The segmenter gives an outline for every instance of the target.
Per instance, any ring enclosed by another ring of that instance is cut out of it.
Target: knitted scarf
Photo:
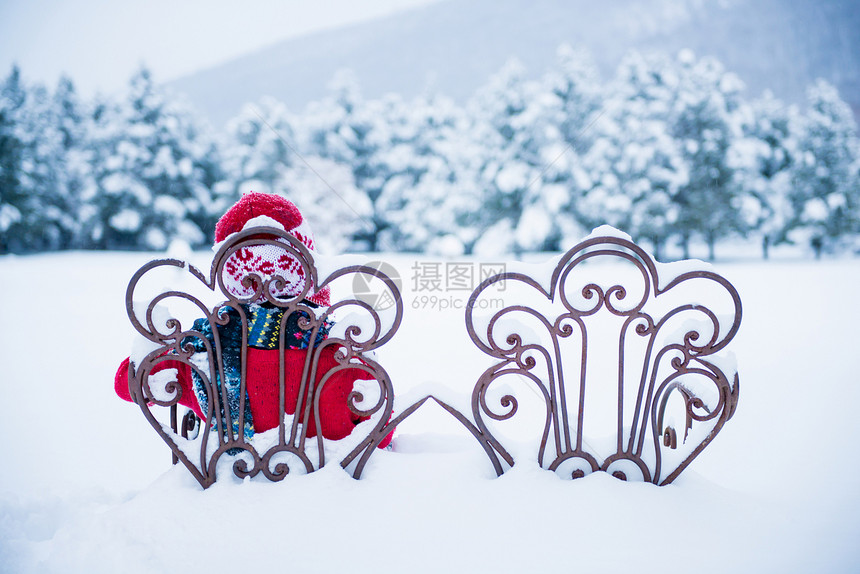
[[[228,318],[226,325],[216,325],[221,345],[221,354],[229,412],[229,417],[224,412],[224,405],[220,404],[223,421],[229,419],[234,436],[238,435],[240,410],[242,322],[239,312],[231,306],[224,306],[217,310],[219,319]],[[275,350],[279,348],[280,327],[284,310],[273,305],[241,305],[248,320],[248,346],[261,349]],[[306,311],[295,311],[288,316],[285,325],[285,349],[305,349],[311,347],[310,341],[312,329],[303,330],[299,325],[300,318],[311,320]],[[202,411],[206,414],[208,407],[208,392],[198,373],[192,369],[192,377],[195,394]],[[195,321],[192,328],[204,335],[215,353],[214,335],[208,319],[202,318]],[[254,436],[254,425],[248,397],[246,390],[244,418],[242,422],[245,438]],[[313,347],[327,338],[333,322],[327,319],[320,325]],[[200,338],[188,336],[181,341],[182,346],[190,343],[197,353],[206,353],[206,347]],[[216,390],[221,398],[223,390],[220,374],[216,368]],[[209,373],[208,358],[204,356],[198,365],[203,372]],[[212,416],[209,427],[215,428],[217,418]],[[313,302],[302,301],[310,307],[318,307]]]

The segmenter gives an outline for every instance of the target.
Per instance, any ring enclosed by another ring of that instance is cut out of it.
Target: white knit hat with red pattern
[[[284,279],[285,285],[279,289],[272,287],[272,295],[278,298],[291,298],[301,294],[305,286],[305,271],[297,258],[285,249],[281,249],[273,245],[257,245],[242,248],[231,255],[225,263],[224,286],[236,298],[247,298],[254,294],[254,288],[242,285],[242,279],[252,273],[261,277],[264,282],[273,277],[278,276]],[[293,203],[278,195],[254,192],[248,192],[217,221],[215,232],[216,243],[222,242],[231,235],[251,226],[262,224],[279,227],[297,239],[310,251],[315,251],[312,231],[300,212]],[[322,306],[330,306],[330,291],[328,286],[316,292],[312,286],[305,299]],[[257,302],[265,300],[261,296]]]

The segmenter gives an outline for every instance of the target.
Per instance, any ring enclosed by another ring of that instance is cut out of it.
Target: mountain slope
[[[170,87],[186,94],[216,125],[235,115],[242,104],[270,94],[296,110],[325,93],[328,82],[339,68],[353,68],[368,98],[394,91],[409,97],[429,88],[464,100],[509,58],[518,57],[535,76],[553,64],[556,47],[563,42],[590,50],[606,77],[610,77],[622,55],[630,49],[672,51],[690,47],[699,55],[714,55],[746,82],[752,95],[770,88],[779,98],[801,102],[805,87],[819,76],[834,82],[857,113],[860,108],[860,3],[849,0],[683,0],[619,0],[601,5],[587,0],[476,0],[455,3],[451,0],[366,23],[288,40],[224,64],[171,82]]]

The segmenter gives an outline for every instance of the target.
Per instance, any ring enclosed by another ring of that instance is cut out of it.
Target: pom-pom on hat
[[[310,251],[315,251],[312,231],[297,207],[292,202],[278,195],[255,192],[248,192],[217,221],[215,232],[216,243],[220,243],[233,234],[255,226],[267,226],[280,227],[297,239]],[[273,295],[280,298],[290,298],[301,294],[305,285],[305,272],[300,262],[289,252],[271,245],[257,245],[243,248],[231,255],[225,264],[224,285],[230,293],[239,298],[247,298],[253,294],[254,289],[242,285],[242,279],[252,273],[260,276],[265,281],[274,276],[281,276],[287,284],[282,288],[272,290]],[[330,289],[326,287],[316,292],[312,286],[306,298],[313,303],[324,306],[330,306]]]

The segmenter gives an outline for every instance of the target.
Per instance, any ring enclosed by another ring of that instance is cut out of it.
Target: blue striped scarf
[[[238,436],[240,410],[242,322],[240,313],[234,307],[225,305],[217,310],[219,318],[228,317],[226,324],[217,326],[221,349],[221,357],[229,408],[229,418],[234,436]],[[280,327],[285,309],[267,305],[241,305],[248,322],[248,347],[273,350],[279,348]],[[313,328],[305,330],[299,326],[299,319],[311,320],[306,311],[295,311],[285,320],[284,349],[309,349]],[[208,408],[208,392],[202,380],[196,371],[192,370],[194,391],[202,412],[206,413]],[[215,341],[211,326],[207,319],[201,318],[194,322],[192,329],[201,333],[209,343],[215,353]],[[246,439],[254,435],[253,420],[246,391],[244,417],[242,423]],[[325,319],[317,332],[314,347],[326,339],[333,324],[331,320]],[[206,352],[206,346],[199,337],[188,336],[181,342],[183,346],[190,342],[196,352]],[[218,393],[222,392],[220,373],[216,370],[216,388]],[[213,429],[216,425],[216,416],[209,423]],[[313,303],[303,301],[310,307],[316,307]],[[221,404],[221,415],[226,419],[223,407]]]

